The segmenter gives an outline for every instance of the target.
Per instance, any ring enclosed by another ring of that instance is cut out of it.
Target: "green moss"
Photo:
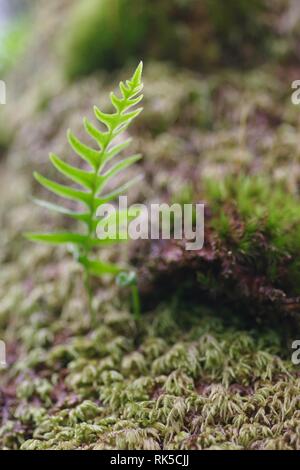
[[[78,270],[63,251],[26,245],[19,235],[24,229],[43,222],[46,228],[52,228],[42,213],[35,213],[29,201],[31,165],[44,159],[45,145],[63,147],[65,129],[76,108],[88,113],[91,98],[106,93],[104,80],[88,78],[79,86],[64,90],[58,98],[50,100],[48,112],[28,116],[18,127],[12,151],[3,167],[1,246],[0,297],[0,337],[7,342],[9,353],[9,368],[1,373],[2,423],[0,434],[0,448],[49,449],[160,449],[229,449],[299,449],[299,371],[290,364],[291,350],[285,340],[288,319],[283,315],[280,329],[251,329],[243,314],[253,299],[238,304],[235,310],[225,309],[222,296],[206,302],[198,285],[192,303],[190,298],[175,307],[174,298],[158,306],[156,311],[144,314],[142,327],[136,324],[113,286],[106,283],[95,285],[97,317],[97,328],[91,332],[85,320],[86,310]],[[246,259],[248,268],[254,255],[253,271],[257,273],[256,262],[264,270],[260,252],[250,252],[250,245],[258,247],[257,241],[248,237],[244,248],[239,245],[241,233],[232,228],[233,214],[237,213],[236,199],[251,225],[251,203],[257,218],[268,242],[264,253],[270,258],[270,239],[280,253],[297,247],[293,239],[298,230],[285,233],[289,220],[280,221],[277,209],[274,220],[284,235],[283,246],[273,224],[265,231],[267,208],[274,206],[269,200],[276,191],[279,175],[285,185],[277,198],[284,197],[280,207],[293,207],[292,216],[296,222],[298,198],[298,109],[292,106],[278,79],[277,69],[261,69],[248,74],[230,73],[209,76],[202,80],[197,75],[158,64],[148,67],[146,109],[139,128],[134,130],[138,136],[135,152],[143,151],[147,156],[144,167],[146,175],[141,193],[134,197],[149,200],[158,197],[174,199],[182,187],[180,202],[189,202],[199,188],[200,177],[215,174],[222,180],[227,173],[234,179],[241,169],[250,175],[258,171],[271,181],[268,190],[243,188],[235,178],[239,194],[233,189],[218,201],[220,186],[216,180],[210,190],[200,192],[208,197],[210,207],[225,217],[222,239]],[[245,102],[246,95],[250,104],[249,119],[243,123],[243,149],[240,138],[240,104]],[[197,276],[214,288],[220,287],[220,279],[201,271]],[[205,123],[206,96],[209,102],[209,121]],[[107,259],[116,259],[116,251],[106,251]],[[229,286],[223,293],[237,295]],[[259,131],[260,139],[247,141]],[[246,150],[247,158],[241,159],[241,150]],[[16,165],[21,165],[22,171],[16,173]],[[18,185],[6,184],[12,178]],[[287,119],[289,126],[280,125]],[[265,126],[261,133],[261,119]]]
[[[142,330],[136,330],[130,314],[119,313],[108,304],[102,306],[102,326],[92,332],[78,332],[69,338],[67,346],[59,346],[73,352],[64,355],[64,367],[58,361],[58,345],[43,349],[43,365],[31,366],[30,374],[35,380],[23,380],[18,388],[19,406],[9,408],[14,421],[8,421],[0,429],[1,448],[44,449],[136,449],[243,448],[298,448],[297,428],[299,424],[297,400],[300,382],[289,360],[282,359],[291,353],[283,348],[278,332],[267,330],[244,331],[241,327],[230,327],[212,311],[195,308],[194,312],[174,311],[162,307],[145,318]],[[191,320],[184,328],[178,324],[177,316]],[[24,368],[18,373],[18,360],[11,371],[18,376],[24,374]],[[168,326],[169,336],[162,330],[163,324]],[[40,354],[40,350],[32,349],[34,354]],[[45,372],[49,380],[41,379]]]
[[[278,274],[277,269],[284,258],[290,257],[288,272],[289,282],[295,292],[299,292],[299,275],[300,217],[300,204],[297,196],[289,193],[284,185],[279,183],[272,185],[270,179],[266,177],[249,177],[241,176],[237,178],[228,178],[221,182],[207,181],[204,190],[213,211],[212,225],[223,240],[232,248],[256,260],[263,269],[267,272],[269,277],[274,280]]]
[[[197,69],[200,65],[209,66],[224,61],[224,56],[228,58],[227,62],[236,64],[243,60],[247,63],[257,55],[256,42],[260,41],[260,55],[270,35],[270,29],[264,19],[266,8],[263,0],[248,2],[244,0],[223,2],[218,0],[206,0],[200,3],[196,0],[167,0],[163,2],[154,0],[150,3],[145,0],[82,0],[71,10],[66,31],[61,36],[59,42],[62,50],[66,75],[71,79],[84,75],[103,68],[110,70],[127,64],[129,59],[136,61],[136,57],[148,57],[176,62]],[[168,27],[172,21],[172,28]]]
[[[246,0],[229,0],[224,3],[219,0],[206,0],[209,16],[216,34],[218,41],[222,44],[222,48],[225,52],[227,57],[229,56],[232,62],[245,59],[244,47],[247,51],[247,54],[253,57],[257,53],[254,51],[259,40],[260,46],[260,55],[264,52],[270,32],[263,20],[263,15],[267,10],[267,3],[263,0],[254,0],[250,2]],[[248,56],[245,60],[250,60]],[[242,43],[243,47],[239,47]]]
[[[136,62],[136,57],[142,53],[142,42],[145,35],[146,22],[148,21],[148,12],[141,13],[141,7],[140,2],[136,2],[132,5],[133,1],[123,0],[85,0],[79,2],[71,13],[68,32],[64,33],[63,52],[65,59],[66,74],[71,79],[88,74],[98,69],[104,68],[111,69],[124,65],[129,57]]]

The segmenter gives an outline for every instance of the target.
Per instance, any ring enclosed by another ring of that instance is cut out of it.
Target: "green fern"
[[[72,166],[62,160],[54,154],[50,154],[50,159],[54,167],[64,176],[84,189],[77,189],[53,181],[35,172],[34,177],[42,186],[56,195],[74,201],[83,205],[86,210],[79,212],[73,211],[61,206],[42,200],[34,200],[37,204],[45,208],[62,214],[84,223],[86,229],[83,234],[70,232],[48,233],[27,233],[26,237],[33,241],[56,245],[63,244],[71,245],[74,256],[83,267],[85,283],[88,295],[90,312],[92,312],[92,296],[90,284],[90,276],[101,276],[105,274],[116,274],[120,272],[120,268],[114,264],[106,263],[94,258],[92,254],[94,249],[113,242],[120,242],[120,237],[116,240],[105,239],[101,240],[96,238],[96,228],[99,221],[96,216],[97,210],[102,204],[112,201],[136,182],[136,178],[106,194],[104,190],[108,182],[115,176],[139,160],[142,155],[134,155],[126,158],[107,168],[107,164],[130,144],[131,138],[115,145],[114,140],[127,129],[129,125],[140,113],[143,108],[134,108],[143,98],[141,92],[143,88],[142,79],[142,61],[129,81],[119,83],[121,97],[117,97],[112,91],[110,98],[115,110],[113,114],[107,114],[94,107],[94,112],[97,119],[106,127],[105,131],[98,130],[88,119],[84,120],[85,131],[96,141],[99,147],[98,151],[79,141],[69,130],[67,139],[73,149],[90,167],[89,171]]]

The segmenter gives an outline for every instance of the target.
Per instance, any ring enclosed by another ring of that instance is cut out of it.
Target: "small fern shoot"
[[[84,118],[84,126],[87,133],[96,141],[98,149],[96,150],[81,142],[72,132],[68,130],[68,140],[71,147],[89,166],[89,170],[77,168],[67,163],[54,154],[50,154],[50,159],[53,165],[61,174],[83,188],[79,189],[55,182],[35,172],[34,177],[42,186],[56,195],[81,204],[85,209],[81,211],[73,211],[58,204],[54,204],[44,200],[35,200],[36,203],[42,207],[59,213],[81,222],[85,225],[84,233],[67,232],[47,233],[27,233],[26,237],[32,241],[58,245],[65,244],[70,245],[76,260],[83,266],[84,276],[84,283],[87,291],[90,313],[93,317],[92,296],[90,281],[90,276],[101,276],[105,274],[119,274],[120,268],[116,265],[97,260],[93,254],[94,249],[114,242],[110,240],[101,240],[96,237],[96,228],[99,221],[96,216],[97,211],[100,206],[115,199],[136,182],[136,177],[105,195],[104,190],[108,182],[115,176],[139,160],[142,155],[133,155],[123,159],[112,165],[107,170],[107,164],[121,153],[130,143],[131,139],[115,142],[116,137],[120,136],[143,109],[136,107],[143,97],[142,71],[143,67],[142,61],[138,66],[131,79],[119,84],[121,96],[117,96],[112,92],[110,96],[111,102],[116,111],[111,114],[106,114],[96,107],[94,107],[95,116],[100,123],[105,126],[105,130],[98,129],[88,120]]]

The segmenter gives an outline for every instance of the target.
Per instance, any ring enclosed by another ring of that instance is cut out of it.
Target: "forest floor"
[[[251,272],[238,270],[228,284],[224,264],[231,252],[226,244],[218,245],[218,260],[223,270],[203,264],[190,267],[188,288],[177,273],[181,260],[160,246],[159,261],[168,259],[160,270],[141,246],[138,263],[143,284],[141,291],[150,291],[151,305],[145,301],[141,322],[133,319],[128,298],[109,280],[94,282],[97,326],[90,329],[80,270],[65,250],[30,244],[21,233],[56,226],[63,228],[66,222],[62,217],[55,217],[34,206],[29,197],[39,191],[32,178],[33,169],[51,175],[47,154],[52,151],[63,157],[72,159],[65,135],[68,127],[84,139],[81,118],[91,115],[92,105],[106,106],[112,80],[116,86],[119,78],[98,74],[53,94],[22,95],[13,117],[14,135],[0,162],[0,338],[6,341],[8,368],[0,373],[0,448],[8,449],[300,449],[300,368],[291,364],[291,341],[297,339],[298,290],[289,284],[290,277],[278,270],[275,279],[256,264],[261,254],[238,250],[234,266],[251,266]],[[145,66],[145,111],[132,129],[133,143],[131,150],[140,152],[145,156],[135,171],[145,174],[144,182],[131,192],[130,201],[149,202],[156,200],[185,202],[196,197],[206,202],[209,222],[213,219],[213,190],[206,194],[204,180],[213,178],[213,189],[230,177],[234,179],[264,177],[270,186],[279,185],[295,204],[299,204],[300,160],[299,108],[291,103],[291,81],[300,77],[300,70],[266,66],[247,72],[224,71],[207,77],[154,62]],[[132,246],[101,251],[105,259],[129,261]],[[222,284],[222,290],[204,282],[208,271],[214,275],[214,285]],[[154,279],[165,270],[163,289],[158,289]],[[219,242],[219,234],[216,228],[213,236],[208,234],[210,247]],[[242,294],[236,301],[226,292],[233,287]],[[268,242],[263,253],[273,253],[274,246]],[[283,227],[284,235],[291,235],[292,227]],[[146,271],[152,262],[151,277]]]

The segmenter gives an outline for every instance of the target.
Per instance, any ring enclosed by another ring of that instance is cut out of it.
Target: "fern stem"
[[[99,161],[97,166],[95,170],[93,185],[91,195],[90,218],[88,228],[88,236],[91,240],[93,233],[93,221],[95,214],[96,185],[97,179],[102,163],[103,158],[105,154],[108,144],[103,147],[99,154]],[[90,282],[90,276],[89,272],[87,268],[85,268],[84,279],[84,283],[87,294],[88,300],[88,305],[91,324],[92,326],[96,326],[96,313],[93,307],[92,302],[93,295]],[[88,256],[91,250],[90,248],[86,248],[86,252],[85,255]],[[112,130],[109,135],[109,141],[111,140]]]
[[[141,312],[140,299],[139,292],[138,288],[136,284],[135,284],[131,286],[132,294],[133,311],[135,320],[138,321],[140,320],[141,316]]]
[[[88,271],[85,267],[84,272],[84,284],[86,292],[87,298],[88,308],[91,325],[94,326],[96,322],[95,310],[94,310],[92,302],[92,298],[93,298],[90,280],[91,280],[90,275]]]

